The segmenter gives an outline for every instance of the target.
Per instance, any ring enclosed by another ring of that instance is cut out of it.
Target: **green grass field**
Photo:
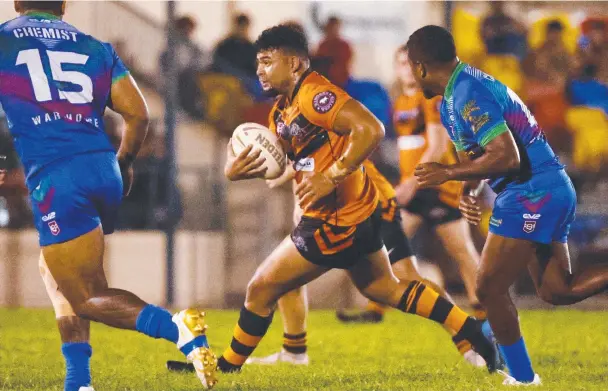
[[[217,390],[488,390],[503,389],[500,375],[489,376],[486,371],[469,367],[463,362],[443,330],[427,321],[393,311],[388,313],[386,323],[374,325],[348,326],[338,323],[330,311],[312,311],[309,322],[309,353],[312,361],[310,367],[292,367],[285,364],[278,367],[246,366],[241,374],[221,375]],[[608,390],[608,312],[550,311],[521,311],[521,318],[524,332],[536,371],[543,377],[544,390]],[[200,385],[194,374],[169,373],[165,368],[166,359],[180,359],[180,353],[169,343],[150,339],[135,332],[121,331],[95,324],[92,330],[93,360],[93,385],[97,391],[140,390],[200,390]],[[0,390],[62,390],[64,366],[60,351],[60,343],[52,312],[47,310],[14,310],[0,309]],[[210,342],[219,356],[228,343],[238,315],[237,311],[209,311],[208,316]],[[275,352],[282,342],[281,317],[277,316],[268,334],[254,354],[261,355]]]

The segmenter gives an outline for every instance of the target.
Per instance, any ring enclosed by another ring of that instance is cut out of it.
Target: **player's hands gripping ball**
[[[417,166],[414,173],[418,181],[418,183],[421,188],[440,185],[441,184],[448,181],[449,179],[448,167],[442,164],[434,162],[427,162],[429,163],[424,163]]]
[[[297,186],[295,192],[299,202],[300,207],[304,210],[332,192],[336,186],[324,173],[315,172],[311,175],[305,176]]]
[[[254,178],[264,178],[267,168],[268,167],[262,167],[266,161],[265,157],[261,156],[261,150],[257,150],[252,153],[253,145],[248,146],[240,152],[238,156],[234,153],[232,146],[232,140],[230,140],[227,147],[227,158],[224,173],[227,178],[232,181]]]

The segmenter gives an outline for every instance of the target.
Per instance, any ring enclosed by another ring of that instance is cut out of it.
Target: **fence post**
[[[166,39],[167,43],[166,54],[166,68],[167,66],[166,79],[162,81],[164,85],[165,109],[165,169],[167,170],[168,188],[168,223],[165,229],[166,239],[166,305],[169,307],[174,304],[175,292],[174,270],[175,242],[175,233],[178,222],[177,216],[179,212],[176,181],[177,179],[177,172],[175,146],[176,109],[177,110],[176,99],[178,75],[176,74],[175,49],[177,39],[175,28],[175,1],[167,1],[167,14]]]

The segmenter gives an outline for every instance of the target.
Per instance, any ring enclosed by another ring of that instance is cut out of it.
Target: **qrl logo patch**
[[[314,96],[313,101],[313,108],[319,113],[324,114],[330,111],[336,102],[336,96],[333,92],[329,91],[321,92]]]
[[[52,234],[55,236],[59,235],[60,231],[60,229],[56,221],[51,221],[47,223],[49,224],[48,225]]]
[[[536,225],[536,221],[525,221],[523,228],[523,231],[527,233],[532,233],[535,229]]]

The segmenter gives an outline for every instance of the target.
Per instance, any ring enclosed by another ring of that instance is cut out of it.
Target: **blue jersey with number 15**
[[[102,42],[49,14],[43,13],[30,13],[0,25],[0,102],[4,109],[17,151],[23,163],[28,180],[43,167],[54,161],[78,154],[99,151],[114,151],[113,147],[105,132],[102,117],[106,106],[111,107],[110,94],[112,83],[128,75],[128,71],[110,44]]]

